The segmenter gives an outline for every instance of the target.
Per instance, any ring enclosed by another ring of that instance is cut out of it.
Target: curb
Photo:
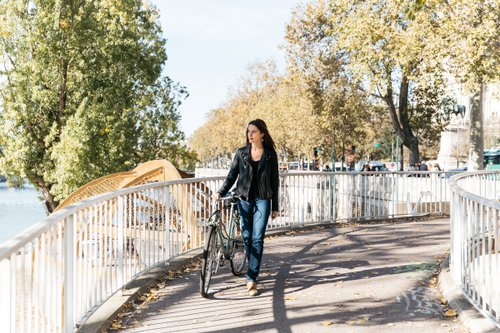
[[[124,304],[135,301],[142,294],[148,291],[151,286],[159,279],[163,277],[170,271],[175,270],[181,267],[186,263],[198,257],[202,257],[203,249],[196,249],[185,253],[153,268],[148,272],[139,276],[138,278],[128,283],[125,287],[114,294],[98,308],[93,313],[76,331],[78,333],[87,333],[106,332],[113,321],[121,311]]]
[[[490,319],[483,316],[465,297],[460,289],[456,284],[450,272],[449,263],[450,258],[449,255],[443,260],[440,274],[439,275],[439,287],[444,297],[448,302],[449,306],[457,310],[459,320],[469,329],[471,333],[498,333],[500,330]]]

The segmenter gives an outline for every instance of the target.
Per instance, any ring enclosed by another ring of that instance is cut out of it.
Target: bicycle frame
[[[233,196],[229,197],[222,198],[220,204],[219,201],[214,201],[212,209],[214,211],[213,215],[215,215],[215,221],[209,224],[217,226],[216,233],[218,239],[222,245],[222,251],[225,259],[229,260],[231,256],[233,242],[234,240],[231,236],[231,231],[233,227],[233,223],[239,223],[237,207],[236,208],[237,202],[233,200],[236,199]],[[227,225],[221,222],[222,209],[220,206],[224,200],[232,200],[230,204],[229,221]]]

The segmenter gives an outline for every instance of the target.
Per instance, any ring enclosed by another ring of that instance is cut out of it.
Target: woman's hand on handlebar
[[[272,219],[274,219],[279,216],[279,212],[277,211],[272,211],[271,216]]]
[[[221,196],[220,193],[217,192],[217,193],[212,194],[211,198],[213,199],[211,200],[219,201],[221,200]]]

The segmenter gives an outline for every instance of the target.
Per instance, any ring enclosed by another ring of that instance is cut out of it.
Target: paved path
[[[213,289],[208,299],[202,298],[198,292],[199,269],[190,269],[175,278],[159,282],[159,287],[153,291],[145,302],[128,308],[121,316],[121,332],[280,332],[433,332],[469,332],[456,318],[443,316],[447,306],[441,304],[436,279],[439,260],[445,255],[449,245],[449,220],[433,220],[426,221],[363,225],[355,227],[329,228],[317,228],[308,231],[292,232],[266,240],[264,256],[259,285],[261,293],[256,297],[247,297],[244,279],[232,276],[228,267],[224,267],[214,278],[211,285]]]

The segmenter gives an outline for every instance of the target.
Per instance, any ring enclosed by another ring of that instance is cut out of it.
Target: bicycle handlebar
[[[239,200],[240,196],[233,193],[232,192],[230,196],[228,196],[221,198],[221,201],[228,200],[232,200],[236,201]]]
[[[221,202],[224,201],[230,200],[233,202],[237,202],[240,198],[240,196],[233,193],[230,194],[232,195],[224,197],[219,200],[215,200],[213,201],[212,206],[213,210],[215,210],[217,209],[219,205],[219,201]]]

